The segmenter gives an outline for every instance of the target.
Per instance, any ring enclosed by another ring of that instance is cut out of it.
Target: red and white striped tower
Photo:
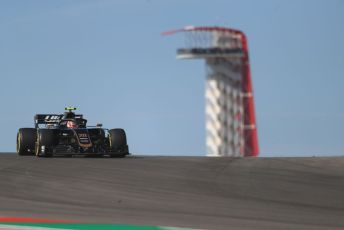
[[[205,59],[207,68],[206,87],[205,91],[206,107],[206,143],[208,156],[258,156],[259,150],[255,114],[252,85],[249,62],[249,57],[247,40],[245,35],[242,31],[227,28],[217,27],[197,27],[189,26],[182,29],[165,32],[162,35],[168,35],[184,31],[186,44],[185,48],[178,49],[177,54],[177,58],[184,59],[193,59],[198,58]]]

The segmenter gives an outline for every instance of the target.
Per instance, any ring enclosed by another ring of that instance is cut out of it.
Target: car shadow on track
[[[147,157],[145,156],[136,155],[120,156],[113,156],[95,155],[71,155],[65,154],[61,153],[63,154],[58,154],[53,156],[47,157],[41,157],[44,158],[52,159],[55,158],[69,158],[86,159],[95,159],[93,158],[102,159],[142,159]]]

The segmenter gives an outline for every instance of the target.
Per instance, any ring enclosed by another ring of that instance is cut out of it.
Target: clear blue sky
[[[18,128],[32,126],[34,113],[61,113],[65,105],[76,105],[91,123],[102,122],[105,127],[122,127],[127,130],[131,151],[138,154],[171,155],[205,155],[204,98],[205,67],[201,60],[185,61],[175,59],[175,49],[184,45],[182,34],[169,37],[159,36],[162,31],[189,25],[202,26],[226,26],[242,30],[248,35],[261,156],[289,156],[344,155],[344,90],[344,0],[304,1],[297,0],[233,1],[224,0],[200,1],[195,0],[181,1],[146,0],[142,1],[86,1],[55,0],[27,1],[1,0],[0,5],[0,96],[1,114],[0,151],[15,151],[15,137]]]

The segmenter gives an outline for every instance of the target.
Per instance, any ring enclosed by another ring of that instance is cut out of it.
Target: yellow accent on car
[[[66,110],[72,111],[78,109],[76,107],[68,106],[70,107],[65,107],[65,111]]]

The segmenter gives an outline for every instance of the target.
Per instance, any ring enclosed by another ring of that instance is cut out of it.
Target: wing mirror
[[[98,123],[97,122],[96,127],[102,127],[104,125],[100,123]]]

